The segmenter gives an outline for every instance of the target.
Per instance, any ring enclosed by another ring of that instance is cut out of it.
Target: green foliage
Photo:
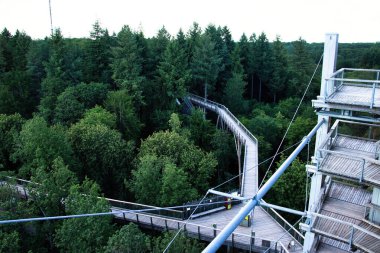
[[[66,125],[70,125],[76,122],[82,115],[85,109],[83,104],[78,101],[74,93],[75,92],[70,92],[73,88],[68,88],[58,96],[55,110],[54,114],[54,121],[57,123],[65,124]]]
[[[306,41],[300,38],[298,41],[293,42],[293,46],[294,50],[290,58],[290,65],[291,77],[289,81],[288,89],[287,93],[288,97],[295,96],[300,97],[309,82],[315,66],[313,60],[309,51],[307,47]],[[309,95],[307,98],[315,97],[317,91],[319,87],[319,82],[314,82],[308,94]]]
[[[183,234],[181,233],[171,245],[167,252],[170,253],[175,253],[179,252],[186,253],[198,253],[202,251],[204,249],[205,245],[201,243],[194,239],[191,239],[187,237]],[[153,240],[153,247],[152,252],[155,253],[163,252],[168,244],[169,244],[174,236],[173,233],[169,232],[165,233],[161,236]]]
[[[21,202],[19,194],[13,188],[6,184],[2,184],[1,186],[0,184],[0,208],[2,216],[2,219],[13,218],[17,217],[19,213],[15,212],[18,211],[18,207],[19,202]],[[6,227],[2,227],[2,231],[6,231]]]
[[[191,185],[189,181],[189,175],[182,169],[171,163],[166,163],[162,173],[162,183],[160,195],[162,200],[160,202],[162,206],[172,206],[184,202],[185,199],[190,200],[195,199],[198,195],[196,190]]]
[[[297,210],[304,210],[305,206],[306,175],[305,164],[297,158],[285,172],[271,189],[268,195],[268,200],[270,203],[274,203],[278,205],[291,208]],[[283,156],[276,166],[280,166],[285,159]]]
[[[166,29],[164,25],[152,39],[148,41],[148,47],[149,49],[147,63],[149,66],[147,76],[152,79],[158,76],[158,67],[159,63],[163,60],[164,54],[166,50],[168,45],[170,42],[171,36]]]
[[[220,64],[222,60],[218,54],[215,48],[215,44],[208,35],[204,34],[199,39],[199,44],[195,45],[191,63],[191,68],[193,80],[193,90],[195,90],[202,95],[202,89],[207,94],[209,91],[213,92],[215,88],[215,83],[221,68]]]
[[[127,183],[130,189],[134,194],[136,200],[140,203],[144,203],[154,205],[159,205],[161,200],[155,195],[160,191],[162,184],[162,171],[167,160],[158,158],[154,155],[145,155],[140,157],[137,163],[137,169],[132,171],[133,176],[131,182]]]
[[[180,134],[182,130],[181,127],[182,123],[179,118],[178,114],[174,113],[172,113],[169,121],[169,124],[171,131],[175,132]]]
[[[64,164],[62,159],[59,157],[53,161],[52,168],[46,168],[40,167],[33,171],[31,180],[38,184],[31,184],[27,187],[31,198],[30,205],[33,209],[37,210],[44,216],[50,216],[65,215],[64,200],[69,195],[69,189],[73,184],[77,183],[76,175]],[[50,250],[53,248],[53,239],[56,228],[61,224],[58,222],[46,222],[39,224],[39,235],[48,241]]]
[[[36,252],[46,252],[44,235],[40,232],[42,227],[37,223],[35,223],[32,230],[30,224],[8,224],[0,227],[0,252],[21,252],[21,248],[27,248]],[[0,202],[1,218],[2,220],[13,219],[19,219],[27,217],[35,217],[40,215],[37,211],[21,198],[20,194],[13,187],[9,187],[6,183],[0,186]]]
[[[213,152],[218,162],[217,171],[218,176],[218,180],[227,176],[228,173],[236,173],[236,171],[231,169],[236,167],[233,165],[237,164],[235,145],[233,141],[233,137],[226,131],[222,130],[217,130],[214,134],[211,141]],[[260,151],[261,149],[261,143],[260,145]]]
[[[110,216],[102,216],[98,217],[89,217],[77,219],[68,219],[63,221],[62,226],[57,229],[55,239],[56,246],[63,252],[76,252],[85,253],[96,252],[102,248],[106,243],[113,230],[113,226],[111,225],[112,217]],[[70,189],[69,195],[65,201],[65,206],[67,214],[81,214],[86,213],[109,212],[110,206],[106,200],[98,197],[100,194],[100,189],[98,185],[87,179],[80,185],[73,185]]]
[[[188,83],[190,79],[190,72],[188,68],[188,64],[185,52],[176,41],[174,41],[169,43],[163,55],[162,61],[160,62],[158,67],[159,81],[160,85],[158,85],[159,89],[157,94],[162,108],[172,108],[175,103],[175,99],[184,97],[188,88]]]
[[[23,164],[21,173],[26,175],[30,173],[30,169],[39,167],[50,168],[57,157],[61,157],[65,164],[69,165],[70,167],[74,165],[73,156],[73,151],[67,138],[65,130],[59,126],[48,126],[47,122],[42,117],[34,117],[26,122],[22,127],[16,146],[15,151],[11,156],[14,162],[19,160]]]
[[[20,244],[20,236],[18,232],[16,231],[11,232],[7,233],[8,232],[2,232],[0,229],[0,253],[16,252],[20,252],[21,249]]]
[[[211,40],[215,45],[215,50],[218,56],[221,60],[219,66],[219,73],[216,81],[216,85],[215,89],[219,92],[231,76],[231,59],[230,55],[234,46],[231,42],[231,35],[229,32],[228,28],[224,27],[224,28],[210,24],[205,29],[204,35],[209,36]]]
[[[380,67],[380,44],[378,43],[374,44],[376,45],[370,46],[372,47],[366,50],[365,51],[361,59],[361,64],[366,68],[370,68],[379,69]]]
[[[80,120],[80,124],[87,125],[102,125],[106,126],[111,129],[115,129],[116,127],[116,118],[115,114],[111,113],[100,106],[96,106],[93,108],[88,110],[84,113],[84,117]]]
[[[211,150],[211,143],[212,137],[215,131],[215,127],[210,120],[206,119],[205,120],[204,112],[200,109],[194,109],[196,110],[192,110],[190,117],[186,117],[186,127],[190,132],[189,139],[194,142],[194,144],[207,150]]]
[[[0,170],[12,170],[16,169],[15,164],[11,161],[10,157],[14,150],[17,136],[21,130],[21,128],[25,121],[19,114],[8,115],[0,114]]]
[[[118,45],[113,48],[112,52],[113,58],[111,65],[113,73],[112,77],[116,83],[118,87],[126,89],[131,96],[136,107],[137,108],[144,104],[143,89],[143,84],[146,78],[142,76],[142,66],[141,49],[137,42],[136,34],[132,32],[128,26],[123,26],[122,30],[118,34]]]
[[[208,182],[213,174],[217,163],[212,153],[205,153],[188,141],[185,136],[182,136],[175,132],[161,131],[154,134],[142,142],[138,156],[139,160],[137,165],[137,169],[133,171],[133,177],[129,185],[131,189],[135,194],[136,199],[147,204],[164,204],[171,203],[180,204],[183,202],[191,200],[201,192],[205,191],[208,187]],[[183,189],[176,195],[169,191],[171,187],[178,189],[186,186],[188,189]],[[179,178],[175,182],[171,181],[173,177],[177,172]],[[166,193],[158,199],[156,193],[158,192]],[[150,181],[153,178],[155,182]],[[148,180],[151,184],[147,184]]]
[[[33,88],[30,84],[31,79],[28,73],[24,70],[15,70],[6,73],[2,75],[2,79],[0,76],[0,95],[4,100],[0,100],[0,112],[9,114],[18,112],[24,116],[28,116],[32,114],[32,113],[35,108],[37,101],[33,100],[30,96],[33,92],[32,88]]]
[[[240,46],[236,46],[231,56],[232,60],[232,76],[227,82],[226,86],[223,91],[224,95],[223,96],[223,102],[227,108],[235,114],[239,114],[244,113],[247,109],[248,105],[243,96],[245,91],[246,82],[244,80],[244,74],[243,65],[241,64],[240,51]]]
[[[116,115],[116,120],[119,131],[124,135],[126,139],[133,139],[133,140],[137,139],[140,134],[141,129],[142,125],[135,112],[133,105],[132,97],[128,94],[126,90],[120,90],[118,91],[113,91],[109,92],[106,99],[105,104],[106,109],[112,112]]]
[[[253,72],[259,80],[259,101],[261,101],[264,87],[267,86],[273,71],[273,52],[265,33],[261,33],[256,40],[255,35],[253,39],[252,52],[252,64]]]
[[[88,84],[82,83],[76,86],[67,88],[58,96],[55,111],[55,116],[54,121],[61,124],[70,125],[77,122],[82,116],[85,110],[93,107],[96,105],[101,105],[106,98],[107,92],[107,85],[100,83],[90,83]]]
[[[81,165],[81,170],[78,172],[81,178],[87,176],[97,182],[102,188],[106,194],[119,194],[123,192],[121,188],[124,177],[129,173],[128,168],[128,163],[132,160],[133,148],[133,143],[125,141],[117,130],[111,129],[106,124],[114,124],[114,116],[110,122],[108,112],[100,116],[96,114],[96,108],[90,112],[86,115],[91,118],[96,117],[100,118],[101,124],[87,124],[85,124],[91,122],[86,116],[83,121],[72,126],[69,130],[69,137],[75,154]],[[96,121],[92,120],[93,123]]]
[[[245,89],[246,84],[244,80],[243,81],[243,76],[238,74],[233,73],[232,77],[229,79],[224,90],[224,94],[223,99],[225,105],[232,113],[236,114],[240,114],[246,112],[248,106],[247,101],[244,100],[243,96]]]
[[[49,122],[53,121],[54,112],[56,104],[57,96],[66,89],[65,88],[70,86],[67,75],[67,68],[64,61],[66,53],[66,49],[64,40],[62,35],[59,29],[54,32],[50,41],[50,53],[48,62],[45,63],[46,78],[42,80],[41,87],[41,99],[39,107],[39,110],[42,116]]]
[[[260,147],[259,159],[262,160],[272,155],[272,148],[276,148],[279,143],[284,132],[284,122],[282,114],[278,114],[274,117],[256,109],[253,113],[253,118],[249,119],[243,119],[242,123],[259,139]]]
[[[150,245],[150,241],[148,237],[144,233],[140,231],[137,225],[131,223],[124,226],[119,230],[114,233],[108,240],[107,244],[102,251],[105,253],[142,253],[149,252]]]
[[[89,83],[81,83],[70,89],[69,87],[70,92],[74,93],[79,102],[83,104],[86,109],[90,109],[96,105],[100,105],[103,103],[107,96],[108,89],[108,85],[103,83],[98,83],[93,82]]]
[[[12,36],[5,28],[3,32],[0,36],[0,113],[12,114],[17,112],[24,116],[30,116],[35,108],[35,107],[38,102],[30,96],[35,93],[34,86],[30,84],[31,80],[30,74],[27,70],[27,55],[30,48],[31,38],[23,32],[18,31]]]
[[[41,98],[39,107],[39,112],[42,117],[49,122],[53,120],[57,98],[60,93],[64,91],[67,86],[67,83],[63,80],[59,78],[54,77],[50,77],[48,76],[42,81],[41,86]]]
[[[35,205],[43,211],[44,215],[48,216],[63,215],[64,213],[64,208],[62,200],[68,196],[70,187],[78,182],[75,174],[67,168],[63,161],[59,156],[58,158],[54,160],[51,169],[42,168],[42,167],[36,169],[32,176],[31,180],[39,184],[31,184],[29,190],[30,193],[33,199],[33,205]]]
[[[85,57],[84,76],[85,82],[90,82],[111,83],[111,75],[112,75],[110,66],[111,50],[111,38],[108,33],[107,29],[101,28],[99,21],[96,21],[93,26],[93,30],[91,31],[90,36],[91,40],[87,41],[85,49]]]
[[[275,41],[273,43],[273,71],[270,82],[269,83],[270,93],[273,94],[273,101],[275,102],[279,95],[280,95],[281,98],[281,94],[285,89],[286,84],[288,76],[288,63],[287,56],[285,48],[283,44],[280,40],[280,36],[277,36]]]

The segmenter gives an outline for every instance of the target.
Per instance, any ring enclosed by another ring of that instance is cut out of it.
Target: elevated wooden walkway
[[[349,84],[344,83],[342,86],[326,99],[326,102],[329,103],[349,105],[353,105],[369,107],[371,105],[371,101],[373,89],[371,86],[356,86]],[[374,101],[372,106],[376,108],[380,108],[380,96],[375,96]]]
[[[313,232],[322,236],[321,243],[346,251],[350,251],[350,244],[366,252],[380,252],[380,227],[365,220],[366,214],[366,207],[371,198],[371,192],[352,185],[349,185],[333,181],[329,193],[322,206],[320,213],[334,219],[329,219],[320,217],[316,218],[312,228]]]
[[[231,209],[207,215],[187,222],[182,218],[183,212],[171,209],[167,209],[130,202],[106,198],[111,206],[111,211],[131,211],[145,209],[150,209],[151,211],[145,212],[123,213],[115,213],[114,218],[123,222],[133,222],[145,228],[161,231],[168,230],[177,230],[183,227],[186,235],[206,241],[211,241],[237,213],[242,208],[243,204],[236,205]],[[234,248],[256,252],[302,252],[302,245],[283,228],[278,224],[279,223],[260,207],[255,209],[253,225],[250,227],[245,227],[239,226],[233,234],[228,239],[224,244]],[[19,180],[15,181],[23,184],[8,183],[7,181],[0,181],[0,186],[13,187],[21,197],[28,199],[30,195],[26,186],[35,183],[25,180]],[[295,248],[287,248],[291,241],[295,241]]]
[[[317,167],[319,171],[325,174],[375,186],[380,187],[380,166],[379,153],[380,149],[379,145],[379,141],[372,139],[360,137],[350,136],[338,133],[338,129],[340,122],[352,123],[352,122],[336,120],[324,143],[318,150],[318,154],[317,158],[319,163]]]
[[[380,82],[379,78],[380,70],[354,69],[344,68],[333,73],[331,77],[326,79],[326,88],[325,93],[317,97],[317,100],[312,100],[313,108],[332,109],[367,112],[368,113],[380,114],[380,96],[376,95],[380,92]]]
[[[244,197],[253,197],[257,193],[258,187],[258,144],[257,140],[233,114],[224,106],[215,102],[193,95],[189,96],[190,101],[196,105],[214,112],[218,115],[220,120],[222,120],[227,127],[245,146],[245,154],[243,168],[243,176],[241,194]]]
[[[254,252],[273,252],[277,249],[277,252],[302,252],[302,245],[291,236],[272,218],[261,208],[255,209],[253,223],[251,227],[247,227],[239,226],[224,244],[226,245],[245,250],[251,250]],[[207,241],[211,241],[228,223],[237,213],[241,208],[243,204],[239,204],[231,209],[216,213],[186,222],[179,219],[171,219],[167,217],[162,217],[145,213],[133,214],[124,214],[115,215],[115,219],[123,220],[136,223],[147,228],[158,230],[177,230],[183,226],[186,234],[195,238]],[[287,248],[291,241],[295,241],[295,247],[291,249]],[[120,210],[120,208],[111,208],[114,210]]]

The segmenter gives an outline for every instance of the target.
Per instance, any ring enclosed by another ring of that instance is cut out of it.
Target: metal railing
[[[213,226],[207,226],[184,221],[179,220],[175,220],[168,218],[156,216],[152,216],[144,213],[137,213],[135,214],[125,214],[117,216],[118,219],[136,222],[138,225],[147,227],[151,229],[162,230],[178,230],[182,228],[185,235],[191,237],[206,241],[212,241],[222,230]],[[250,234],[244,234],[233,232],[224,243],[224,245],[232,246],[232,247],[246,250],[252,252],[275,252],[279,253],[282,252],[289,253],[289,250],[279,241],[273,241],[255,236],[255,231]]]
[[[189,94],[189,98],[195,103],[211,110],[217,113],[221,116],[230,129],[232,131],[238,134],[238,130],[232,126],[228,125],[228,121],[225,120],[219,111],[222,110],[228,114],[228,115],[237,125],[253,142],[258,143],[257,139],[252,134],[224,105],[214,102],[193,94]],[[294,237],[298,241],[302,244],[304,238],[302,234],[282,217],[278,212],[271,208],[267,208],[263,207],[266,212],[271,216],[272,216],[275,221],[287,231],[291,229],[290,235]],[[243,178],[242,182],[244,182],[244,178],[245,172],[247,168],[243,172]],[[242,196],[244,190],[244,186],[242,186]],[[244,139],[243,137],[243,141],[247,141]],[[245,156],[246,159],[246,153]]]
[[[316,205],[311,207],[310,210],[314,211],[318,213],[322,208],[324,201],[329,192],[333,181],[332,181],[331,177],[326,177],[324,183],[324,184],[321,189],[317,199],[318,199],[318,201]]]
[[[324,97],[326,103],[329,99],[334,93],[339,91],[343,86],[352,86],[372,88],[371,95],[368,102],[357,101],[359,103],[368,106],[372,109],[375,104],[375,99],[376,89],[379,88],[380,80],[380,70],[370,69],[362,69],[346,68],[342,68],[332,74],[330,78],[326,78],[326,87]]]
[[[169,209],[148,205],[131,202],[118,200],[115,199],[105,198],[113,208],[115,207],[117,208],[131,210],[155,209],[157,210],[155,210],[144,211],[144,213],[148,213],[153,215],[165,217],[168,217],[181,220],[185,219],[185,212],[181,210]]]
[[[244,196],[244,192],[245,188],[244,189],[245,183],[244,184],[245,176],[246,173],[247,167],[246,161],[247,163],[247,148],[245,145],[244,154],[244,159],[243,168],[246,168],[246,169],[243,170],[242,177],[241,193],[241,196]],[[248,168],[248,169],[252,169],[253,168]]]
[[[312,231],[319,234],[347,243],[350,247],[353,245],[365,251],[374,252],[379,249],[372,248],[368,242],[372,240],[380,240],[380,235],[358,225],[325,215],[317,213],[312,213],[308,213],[308,214],[312,221],[311,223]],[[375,227],[369,223],[364,222],[360,223],[368,228]]]
[[[118,208],[131,210],[156,209],[154,210],[144,211],[145,213],[149,213],[153,215],[163,216],[178,219],[185,219],[185,213],[183,210],[167,209],[159,207],[148,205],[131,202],[119,200],[108,198],[104,198],[104,199],[108,201],[112,209],[113,207]],[[38,183],[27,180],[6,176],[4,177],[0,177],[0,182],[11,183],[19,193],[22,197],[27,198],[31,195],[28,190],[28,185],[34,185],[38,186]],[[97,197],[102,198],[104,197]]]
[[[273,208],[267,207],[262,205],[261,207],[263,208],[265,212],[266,212],[279,224],[297,241],[302,245],[303,245],[304,241],[304,235],[300,232],[291,224],[285,219],[275,210]],[[262,199],[261,201],[265,203],[267,203]]]
[[[256,137],[252,135],[252,134],[235,116],[230,112],[228,108],[223,105],[207,99],[201,97],[193,94],[189,94],[189,99],[199,104],[204,105],[205,107],[210,109],[218,113],[218,109],[221,109],[227,113],[228,115],[238,126],[250,139],[256,143],[257,143],[257,141]],[[238,131],[234,127],[230,126],[231,130]]]
[[[380,153],[380,141],[375,141],[374,139],[342,134],[339,133],[339,125],[342,123],[359,125],[364,126],[371,128],[375,127],[380,129],[379,125],[357,122],[348,121],[342,120],[336,120],[334,124],[331,128],[324,141],[318,150],[317,155],[317,170],[320,170],[323,163],[326,158],[330,155],[332,156],[343,157],[352,161],[360,164],[360,170],[358,174],[352,175],[345,175],[349,177],[358,179],[361,184],[365,180],[366,168],[371,164],[380,165],[380,160],[378,160]],[[332,150],[335,146],[337,139],[340,135],[341,136],[369,141],[372,141],[374,146],[374,151],[373,153],[366,151],[364,152],[368,153],[368,156],[355,154],[352,152],[348,152],[336,151]]]
[[[190,206],[192,207],[184,208],[183,211],[183,219],[188,219],[190,216],[199,214],[207,212],[215,209],[215,210],[221,207],[224,207],[227,203],[226,197],[220,196],[213,196],[215,197],[206,198],[201,201],[197,200],[185,203],[184,205]],[[240,201],[233,200],[235,201],[230,203],[233,205],[235,205],[240,203]],[[237,190],[233,190],[228,193],[237,192]],[[206,204],[207,205],[202,205],[202,204]],[[197,205],[200,204],[199,206]]]

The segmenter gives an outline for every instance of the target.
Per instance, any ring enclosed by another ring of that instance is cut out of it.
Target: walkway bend
[[[245,146],[245,152],[243,168],[242,185],[241,192],[241,196],[246,197],[253,197],[257,193],[258,187],[258,141],[249,131],[225,106],[209,100],[205,100],[205,99],[195,95],[188,95],[191,102],[201,107],[212,111],[218,114],[219,118],[226,124],[229,129]]]

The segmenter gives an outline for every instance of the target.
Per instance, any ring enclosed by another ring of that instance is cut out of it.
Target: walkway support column
[[[320,97],[327,98],[325,94],[331,94],[333,91],[333,85],[329,84],[325,79],[331,77],[336,70],[336,63],[338,47],[338,34],[326,34],[325,39],[323,59],[322,73],[321,82]],[[311,179],[311,185],[310,189],[308,210],[312,212],[317,211],[316,208],[319,201],[318,197],[320,196],[320,190],[322,186],[323,176],[321,173],[317,172],[318,173],[314,173]],[[328,122],[322,126],[317,132],[316,137],[314,157],[317,157],[317,152],[320,146],[327,135],[330,121],[330,117],[326,116],[318,115],[318,122],[323,121]],[[308,252],[311,248],[315,237],[314,233],[307,232],[305,236],[304,247],[304,252]]]

